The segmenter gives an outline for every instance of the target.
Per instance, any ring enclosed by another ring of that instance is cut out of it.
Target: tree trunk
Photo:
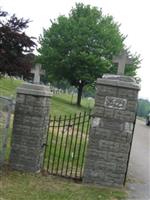
[[[83,85],[81,83],[78,88],[78,92],[77,101],[77,106],[81,106],[81,100],[83,88]]]

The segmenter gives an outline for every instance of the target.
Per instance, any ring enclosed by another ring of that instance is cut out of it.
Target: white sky
[[[136,52],[141,55],[142,62],[141,64],[141,68],[138,72],[138,74],[142,80],[141,86],[141,90],[139,94],[139,97],[145,98],[150,100],[150,88],[149,90],[150,84],[150,53],[149,49],[150,43],[150,29],[149,25],[150,15],[150,4],[149,0],[79,0],[53,0],[55,1],[47,0],[12,0],[0,0],[0,7],[11,14],[15,13],[19,17],[23,17],[26,19],[28,18],[33,21],[29,24],[29,27],[26,32],[28,35],[33,36],[38,38],[40,34],[42,34],[44,28],[49,28],[50,24],[49,20],[57,18],[60,14],[67,15],[72,7],[74,7],[76,2],[81,2],[85,4],[89,4],[93,6],[97,6],[98,8],[102,8],[104,14],[109,14],[113,16],[115,20],[121,24],[120,30],[123,34],[128,36],[125,42],[127,46],[131,48],[132,53]]]

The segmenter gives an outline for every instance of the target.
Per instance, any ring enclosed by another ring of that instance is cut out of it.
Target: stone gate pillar
[[[127,171],[130,152],[132,142],[134,125],[136,116],[137,102],[139,87],[133,78],[119,75],[106,75],[101,79],[97,80],[96,94],[95,105],[92,124],[91,127],[87,152],[85,164],[83,181],[86,183],[93,183],[101,185],[110,186],[121,186],[124,184]]]
[[[12,143],[10,157],[10,164],[11,168],[18,170],[33,172],[40,171],[43,159],[43,155],[46,131],[48,123],[49,110],[50,96],[49,88],[45,86],[41,85],[25,83],[17,90],[16,105],[15,109],[13,129],[12,138]]]

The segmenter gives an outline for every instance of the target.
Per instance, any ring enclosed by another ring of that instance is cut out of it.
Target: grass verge
[[[7,171],[3,172],[0,181],[0,199],[3,200],[58,200],[120,200],[124,199],[126,194],[124,190],[122,189],[103,188],[95,186],[88,186],[83,184],[75,183],[73,181],[51,176],[43,176],[40,174],[30,174],[8,171],[9,172],[5,172]]]

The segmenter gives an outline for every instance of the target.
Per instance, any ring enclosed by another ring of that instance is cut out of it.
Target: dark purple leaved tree
[[[28,78],[30,70],[34,62],[35,56],[33,53],[34,48],[36,47],[36,43],[34,41],[35,38],[27,36],[24,31],[24,29],[28,28],[29,19],[25,20],[22,18],[18,19],[15,15],[9,16],[7,12],[0,10],[0,74],[1,76],[6,73],[10,76],[23,76],[24,78]]]

